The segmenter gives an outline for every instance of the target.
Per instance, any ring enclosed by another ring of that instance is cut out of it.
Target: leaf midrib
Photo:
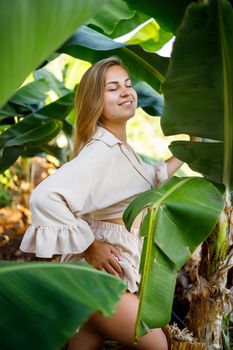
[[[128,55],[132,57],[141,65],[147,69],[147,71],[157,78],[160,82],[164,82],[165,80],[165,76],[164,76],[156,69],[152,66],[146,61],[142,59],[139,55],[135,54],[134,52],[130,50],[130,48],[125,47],[121,47],[122,52],[123,51],[126,51]]]
[[[219,29],[220,33],[220,38],[222,58],[223,72],[223,82],[224,104],[224,143],[223,176],[223,182],[226,187],[226,192],[230,193],[231,174],[232,152],[232,126],[233,128],[232,121],[232,113],[231,102],[233,98],[230,80],[231,74],[231,67],[228,48],[226,38],[224,27],[223,15],[223,11],[221,11],[224,5],[218,2]]]

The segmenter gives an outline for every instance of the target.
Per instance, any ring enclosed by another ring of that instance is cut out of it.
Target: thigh
[[[150,332],[144,336],[140,338],[139,343],[135,345],[133,342],[133,338],[136,321],[138,306],[139,302],[136,294],[125,293],[122,298],[117,307],[116,311],[114,315],[110,317],[106,317],[99,313],[96,313],[92,315],[89,321],[97,329],[102,333],[115,340],[133,349],[158,350],[167,350],[168,347],[166,337],[161,329],[154,329]]]
[[[68,350],[98,350],[102,348],[102,345],[105,338],[105,336],[99,332],[98,331],[95,327],[88,322],[84,324],[74,336],[70,338],[69,342],[69,346]]]

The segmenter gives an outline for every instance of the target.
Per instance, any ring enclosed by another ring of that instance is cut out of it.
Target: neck
[[[113,125],[103,124],[102,126],[112,133],[113,134],[121,141],[124,143],[127,143],[126,128],[126,123],[123,125]]]

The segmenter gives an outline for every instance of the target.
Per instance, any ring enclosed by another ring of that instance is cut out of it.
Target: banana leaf
[[[174,177],[164,183],[159,187],[141,194],[128,206],[123,215],[123,219],[128,230],[137,216],[143,209],[145,214],[140,230],[140,234],[144,237],[143,250],[141,259],[140,268],[142,275],[139,292],[139,297],[140,301],[135,334],[136,341],[150,329],[164,326],[170,321],[177,272],[186,262],[199,244],[206,239],[215,225],[222,210],[224,205],[224,201],[222,195],[213,184],[202,178],[198,177],[182,178]]]
[[[133,29],[148,19],[148,16],[143,16],[142,22],[134,21],[135,14],[135,10],[129,8],[127,4],[124,0],[109,0],[98,12],[85,23],[92,28],[105,34],[112,37],[117,37],[113,34],[117,26],[118,26],[123,22],[127,22],[131,29]],[[120,33],[118,36],[128,33],[131,30],[127,27],[126,31]]]
[[[223,0],[201,1],[189,6],[177,35],[167,75],[166,81],[163,85],[165,103],[163,117],[161,121],[163,132],[167,135],[182,133],[199,136],[208,140],[197,145],[191,142],[181,143],[176,142],[171,145],[171,152],[182,160],[188,163],[193,170],[200,172],[210,180],[225,184],[227,188],[233,188],[232,168],[233,127],[233,48],[232,44],[233,28],[233,10],[230,2]]]
[[[124,43],[117,42],[98,32],[86,26],[81,26],[73,36],[61,47],[57,51],[61,53],[65,53],[77,58],[89,61],[89,62],[93,63],[101,59],[111,56],[117,56],[121,58],[123,62],[127,67],[131,67],[131,72],[129,73],[137,79],[147,83],[156,90],[160,91],[160,83],[164,81],[169,59],[165,57],[162,57],[155,53],[150,53],[144,50],[138,45],[131,45]]]
[[[9,1],[1,0],[0,5],[1,10],[0,15],[0,30],[1,34],[0,43],[1,50],[0,61],[1,91],[0,89],[0,106],[2,106],[22,83],[29,73],[33,70],[70,36],[77,28],[97,12],[106,1],[102,0],[81,0],[77,2],[76,0],[52,0],[48,1],[40,0],[35,1],[25,0],[20,1],[16,0]]]
[[[102,7],[100,11],[86,23],[91,28],[109,36],[112,38],[122,37],[123,35],[133,31],[134,35],[130,35],[130,39],[124,40],[122,41],[132,44],[139,44],[144,49],[151,52],[154,52],[162,47],[173,35],[171,32],[168,32],[159,26],[155,20],[148,16],[129,8],[125,1],[121,0],[110,0],[106,5]],[[140,24],[140,28],[136,29]]]
[[[72,92],[64,96],[52,103],[27,116],[14,125],[9,128],[4,132],[0,136],[0,147],[2,148],[11,146],[15,146],[31,144],[42,144],[49,141],[53,139],[61,129],[62,125],[62,121],[70,111],[72,108],[72,103],[74,96]]]
[[[92,268],[75,264],[44,262],[30,263],[0,262],[0,309],[1,315],[0,322],[1,344],[1,349],[8,350],[60,350],[64,344],[88,318],[95,311],[100,311],[106,316],[110,315],[114,312],[121,295],[125,289],[125,285],[121,280]]]
[[[138,107],[140,107],[147,113],[152,116],[161,116],[163,111],[164,102],[163,100],[163,96],[150,87],[147,83],[138,81],[137,82],[134,78],[132,81],[134,89],[136,90],[138,99]]]
[[[52,144],[48,143],[50,144],[46,144],[35,146],[26,147],[21,151],[20,155],[26,158],[38,156],[39,157],[46,158],[47,155],[51,155],[59,160],[62,165],[67,159],[65,149],[60,147],[55,144]],[[1,165],[0,167],[0,173],[1,171]]]
[[[125,0],[129,7],[130,8],[145,14],[149,16],[154,18],[160,24],[162,28],[169,32],[176,34],[177,29],[181,22],[187,6],[194,1],[190,0],[155,0],[157,1],[151,0],[144,1],[138,0]]]
[[[20,88],[11,99],[0,111],[0,117],[1,123],[8,123],[8,128],[5,124],[5,130],[0,133],[0,172],[4,171],[15,162],[18,156],[44,156],[50,154],[56,157],[62,162],[66,159],[65,152],[58,147],[54,139],[61,130],[65,133],[66,137],[72,138],[73,126],[66,120],[73,109],[74,92],[68,89],[50,73],[44,69],[36,72],[35,74],[38,79]],[[163,100],[160,94],[156,93],[150,86],[143,82],[135,81],[135,88],[138,94],[138,106],[142,108],[149,113],[156,116],[161,115],[163,106]],[[55,101],[46,105],[45,102],[49,90],[54,91],[58,96],[67,93]],[[53,145],[47,144],[53,140]],[[17,122],[14,121],[17,115]]]
[[[15,146],[11,147],[6,147],[0,151],[0,173],[4,172],[7,169],[14,163],[23,152],[24,151],[24,147],[22,146]]]
[[[31,82],[17,90],[10,100],[0,109],[0,117],[1,125],[6,118],[13,118],[16,116],[20,117],[29,114],[37,109],[39,109],[44,102],[47,96],[46,94],[49,90],[49,83],[43,78],[36,81]]]
[[[57,99],[71,92],[64,84],[63,82],[59,80],[50,72],[44,68],[38,70],[33,73],[35,79],[27,84],[19,88],[12,97],[0,110],[0,117],[1,125],[6,118],[14,118],[15,116],[22,117],[30,114],[37,111],[46,105],[50,90],[53,91],[53,95],[58,97]]]
[[[139,45],[145,50],[149,52],[153,52],[157,51],[162,48],[164,44],[168,42],[173,36],[173,34],[164,30],[164,29],[160,27],[158,23],[153,19],[150,19],[150,20],[140,26],[140,28],[134,30],[132,33],[128,34],[129,38],[123,41],[134,45],[136,44]],[[119,38],[115,40],[119,41]]]

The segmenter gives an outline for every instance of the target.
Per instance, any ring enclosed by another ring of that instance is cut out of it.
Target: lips
[[[129,100],[125,101],[119,104],[120,105],[126,105],[124,104],[129,105],[133,103],[133,101],[132,100]]]

